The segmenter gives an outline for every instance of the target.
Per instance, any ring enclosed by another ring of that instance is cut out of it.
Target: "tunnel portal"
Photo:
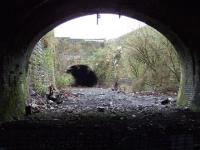
[[[200,47],[199,43],[200,25],[199,21],[200,17],[198,1],[182,1],[176,0],[172,1],[154,0],[109,0],[105,1],[93,0],[28,0],[13,0],[2,1],[0,17],[2,21],[1,25],[0,56],[0,109],[0,149],[14,149],[18,146],[19,149],[27,148],[32,149],[44,148],[51,149],[84,149],[129,149],[128,145],[136,149],[144,149],[149,150],[164,149],[185,149],[189,150],[200,149],[199,142],[199,121],[194,122],[195,118],[199,119],[199,113],[192,113],[191,111],[200,112]],[[129,116],[123,115],[119,117],[114,114],[110,117],[102,119],[103,108],[97,110],[101,112],[98,117],[79,115],[75,114],[76,120],[67,115],[65,120],[43,120],[41,122],[29,120],[17,121],[25,115],[26,101],[28,97],[28,81],[27,77],[29,60],[34,46],[44,34],[51,30],[58,25],[73,18],[91,14],[98,14],[101,13],[112,13],[126,16],[137,19],[153,27],[166,36],[176,49],[181,61],[181,78],[177,104],[179,106],[186,106],[186,110],[175,113],[163,113],[151,114],[147,111],[144,115],[140,116],[141,107],[138,107],[136,117],[133,113]],[[160,119],[164,119],[168,120],[171,116],[171,121],[159,126]],[[14,122],[6,122],[6,121],[17,120]],[[187,119],[188,115],[190,119]]]
[[[77,87],[75,86],[91,87],[95,86],[97,83],[97,77],[94,71],[92,71],[90,67],[86,65],[79,64],[77,65],[73,65],[67,68],[66,73],[71,74],[74,78],[75,80],[73,84],[71,85]]]
[[[1,11],[6,10],[12,10],[12,13],[1,13],[1,18],[5,19],[5,23],[1,25],[2,30],[1,51],[0,55],[1,61],[0,70],[1,68],[0,77],[1,81],[0,88],[0,120],[11,120],[14,118],[20,118],[25,112],[25,105],[28,94],[27,77],[28,63],[33,47],[42,36],[56,26],[65,21],[84,15],[99,13],[113,13],[130,17],[140,20],[153,27],[159,31],[169,39],[175,47],[180,57],[181,63],[181,79],[177,105],[188,106],[193,110],[199,111],[200,107],[199,94],[200,89],[199,70],[199,46],[198,42],[199,32],[199,15],[196,11],[198,5],[186,1],[179,3],[179,1],[157,1],[151,0],[147,2],[143,0],[132,1],[114,0],[106,1],[90,0],[82,1],[78,0],[72,1],[61,1],[51,0],[47,1],[39,0],[32,0],[31,2],[23,1],[19,2],[7,1],[1,7]]]

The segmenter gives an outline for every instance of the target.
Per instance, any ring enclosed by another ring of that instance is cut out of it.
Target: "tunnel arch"
[[[176,50],[181,61],[181,81],[178,96],[179,101],[178,102],[179,105],[187,105],[186,99],[190,101],[193,99],[193,93],[189,92],[184,93],[183,89],[186,87],[190,86],[191,82],[191,79],[189,83],[183,83],[185,79],[185,76],[189,77],[185,71],[187,67],[185,62],[186,60],[187,64],[193,66],[193,59],[192,54],[189,50],[177,35],[166,26],[158,21],[157,21],[142,14],[137,13],[134,11],[128,10],[124,11],[120,10],[119,12],[114,11],[111,9],[104,9],[102,8],[103,11],[99,11],[102,9],[98,8],[98,10],[93,11],[89,11],[85,10],[85,13],[77,13],[65,18],[61,20],[57,20],[48,26],[46,27],[34,37],[32,41],[29,45],[27,49],[28,51],[32,51],[32,50],[34,46],[42,37],[44,35],[48,32],[52,30],[57,26],[65,22],[76,18],[94,14],[93,12],[104,13],[109,13],[113,14],[122,15],[141,21],[152,27],[158,31],[162,34],[172,43]],[[194,68],[191,68],[189,72],[191,73],[192,72]],[[185,96],[186,93],[186,98]]]
[[[179,55],[182,62],[181,72],[182,72],[178,103],[181,105],[187,105],[192,106],[195,110],[199,110],[200,102],[198,101],[199,85],[199,74],[198,58],[191,49],[187,48],[188,45],[192,46],[185,36],[185,35],[181,33],[184,29],[179,30],[179,23],[175,24],[169,19],[173,13],[172,11],[169,16],[165,14],[166,8],[165,4],[153,2],[145,3],[143,1],[129,2],[117,1],[113,0],[108,2],[92,1],[89,0],[85,2],[78,1],[68,2],[44,1],[32,7],[32,9],[28,10],[25,15],[22,15],[17,26],[14,28],[12,42],[11,46],[7,46],[8,52],[3,61],[4,66],[8,63],[8,69],[1,75],[7,88],[3,87],[5,91],[1,91],[3,96],[2,99],[2,103],[0,107],[5,109],[1,109],[0,115],[3,120],[9,120],[15,117],[19,117],[24,114],[26,95],[27,91],[25,79],[27,74],[28,61],[34,46],[43,35],[58,25],[74,18],[86,15],[100,13],[110,13],[124,15],[144,22],[160,32],[169,39],[169,40],[175,47]],[[13,95],[8,95],[13,90],[18,91]],[[14,69],[16,71],[15,75],[12,74]],[[16,51],[12,51],[13,47]]]

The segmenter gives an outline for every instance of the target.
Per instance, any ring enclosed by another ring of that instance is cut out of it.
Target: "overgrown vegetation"
[[[103,87],[110,87],[117,83],[122,90],[134,91],[151,90],[155,90],[164,92],[169,91],[177,91],[180,80],[180,75],[179,60],[172,44],[161,34],[149,26],[145,26],[135,31],[129,33],[117,39],[106,41],[95,41],[75,40],[67,38],[54,38],[52,32],[43,37],[42,41],[44,45],[44,56],[42,60],[35,58],[36,64],[41,64],[48,72],[48,80],[59,88],[64,88],[72,82],[72,77],[66,74],[65,71],[68,66],[76,64],[85,64],[91,67],[97,75],[98,79],[98,86]],[[34,80],[35,75],[34,73],[34,69],[31,69],[31,74],[34,86],[33,87],[39,92],[43,91],[44,84],[39,84],[42,82]]]
[[[30,59],[29,70],[30,82],[31,86],[34,90],[42,95],[44,95],[46,92],[49,85],[50,84],[55,84],[55,68],[54,64],[55,58],[55,47],[56,43],[53,36],[53,32],[50,32],[44,36],[39,42],[36,46],[34,51]]]
[[[119,40],[122,46],[126,51],[126,55],[125,57],[128,62],[129,69],[131,74],[131,78],[133,79],[133,90],[160,90],[164,91],[169,90],[175,91],[178,89],[178,85],[180,81],[180,63],[176,52],[174,48],[170,42],[162,35],[158,32],[152,28],[148,27],[144,27],[136,31],[132,34],[127,36]],[[139,88],[137,87],[139,84]]]
[[[70,85],[73,83],[73,78],[71,76],[62,74],[58,75],[57,73],[56,78],[56,85],[58,89],[60,89]]]

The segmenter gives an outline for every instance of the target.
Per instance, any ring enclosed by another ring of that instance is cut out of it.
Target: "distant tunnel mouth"
[[[83,39],[68,37],[56,37],[53,31],[51,31],[41,38],[41,39],[34,48],[33,57],[31,57],[31,63],[29,72],[30,80],[30,89],[42,95],[48,92],[51,85],[55,88],[54,96],[73,95],[73,91],[77,92],[76,90],[82,89],[86,90],[88,86],[91,94],[95,94],[94,89],[105,89],[114,91],[116,95],[121,92],[125,94],[131,93],[134,95],[135,93],[149,96],[157,94],[164,94],[175,97],[177,96],[177,92],[179,80],[179,61],[176,53],[173,53],[175,49],[168,39],[153,28],[147,25],[145,25],[114,39]],[[66,97],[66,102],[69,97]],[[119,30],[124,28],[120,27]],[[171,69],[175,69],[172,72]]]
[[[97,80],[98,80],[96,75],[94,71],[92,71],[92,70],[89,66],[80,64],[76,64],[78,65],[73,65],[67,68],[66,73],[70,74],[72,75],[74,79],[74,83],[71,84],[71,86],[77,87],[81,86],[82,87],[92,87],[96,85],[97,84]]]

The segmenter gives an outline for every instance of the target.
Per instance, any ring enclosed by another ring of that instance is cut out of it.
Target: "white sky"
[[[94,15],[90,15],[77,18],[73,19],[62,24],[58,26],[54,29],[54,33],[55,37],[68,37],[76,39],[113,39],[123,35],[136,29],[145,25],[144,23],[128,17],[122,16],[121,15],[120,19],[118,15],[110,14],[100,14],[100,18],[97,26],[97,17],[95,13]]]

